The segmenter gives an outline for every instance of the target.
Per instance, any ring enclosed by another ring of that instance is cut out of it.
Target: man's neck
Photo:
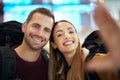
[[[16,48],[15,49],[16,52],[18,56],[24,60],[29,62],[33,62],[37,60],[39,58],[40,54],[40,50],[36,50],[36,51],[26,47],[22,45],[21,45]]]

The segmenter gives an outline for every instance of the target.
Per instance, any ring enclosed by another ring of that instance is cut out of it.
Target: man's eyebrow
[[[41,25],[37,23],[33,23],[33,25],[41,26]]]

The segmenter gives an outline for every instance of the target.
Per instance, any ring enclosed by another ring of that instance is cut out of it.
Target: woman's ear
[[[51,42],[51,46],[55,49],[57,48],[56,44],[53,42]]]

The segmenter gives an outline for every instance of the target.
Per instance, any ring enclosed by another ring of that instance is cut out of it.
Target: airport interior
[[[25,21],[27,16],[28,16],[29,12],[36,8],[41,7],[47,8],[53,12],[55,16],[55,21],[58,21],[64,19],[69,21],[72,22],[76,29],[80,39],[81,43],[83,42],[87,35],[91,33],[93,31],[98,29],[96,25],[92,16],[94,10],[97,2],[98,2],[106,6],[106,7],[109,11],[111,15],[118,23],[119,25],[120,21],[120,0],[0,0],[0,23],[13,20],[18,21],[22,23]],[[45,47],[47,49],[49,48],[47,44]]]

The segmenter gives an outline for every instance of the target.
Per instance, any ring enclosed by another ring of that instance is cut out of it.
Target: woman
[[[51,34],[50,41],[50,54],[49,71],[49,80],[84,80],[85,74],[84,67],[85,69],[84,65],[85,56],[83,49],[81,48],[80,41],[78,37],[77,33],[73,25],[69,22],[65,20],[61,20],[61,21],[55,23],[54,28],[53,26],[53,30]]]
[[[86,55],[84,51],[84,48],[81,48],[80,43],[80,41],[77,35],[77,33],[73,25],[69,22],[65,20],[63,20],[55,23],[51,34],[50,41],[50,54],[49,71],[49,80],[120,80],[118,77],[116,77],[114,73],[110,71],[106,71],[100,72],[99,71],[93,72],[86,72],[84,68],[85,68],[84,63],[85,65],[85,61]],[[104,54],[98,53],[92,58],[92,60],[96,60],[104,57],[108,54]],[[99,43],[98,41],[97,43]],[[99,47],[98,48],[99,50]]]

